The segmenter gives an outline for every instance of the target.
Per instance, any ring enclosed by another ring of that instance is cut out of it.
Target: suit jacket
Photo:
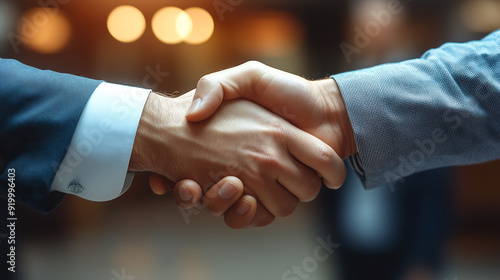
[[[81,114],[88,100],[101,81],[94,80],[66,74],[40,70],[27,66],[17,61],[8,59],[0,59],[0,172],[0,196],[6,197],[8,186],[8,169],[15,168],[16,201],[41,211],[50,211],[59,203],[63,195],[57,192],[49,196],[50,187],[58,167],[63,158]]]
[[[354,132],[359,154],[354,157],[352,161],[357,170],[362,176],[366,187],[370,188],[391,183],[413,173],[438,167],[478,163],[500,158],[500,29],[481,40],[461,44],[449,43],[427,52],[420,58],[399,63],[387,64],[371,68],[333,76],[340,88]]]

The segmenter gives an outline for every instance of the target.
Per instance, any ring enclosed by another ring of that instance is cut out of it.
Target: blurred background
[[[19,279],[37,280],[42,279],[197,279],[201,280],[250,279],[450,279],[500,280],[500,161],[481,165],[431,171],[404,178],[396,187],[365,191],[352,173],[340,191],[324,190],[316,201],[300,205],[296,213],[265,228],[238,231],[227,228],[221,218],[210,216],[201,209],[187,211],[178,209],[170,196],[157,197],[148,189],[147,174],[137,174],[133,186],[121,197],[108,203],[94,203],[70,196],[51,214],[43,215],[24,208],[20,210],[17,232],[18,259],[17,267]],[[148,88],[168,93],[183,93],[193,88],[202,75],[253,60],[312,79],[320,79],[336,73],[419,57],[427,50],[451,41],[460,42],[479,39],[500,27],[500,1],[490,0],[439,1],[421,0],[360,0],[356,1],[326,0],[45,0],[36,1],[0,0],[0,57],[13,58],[31,66]]]

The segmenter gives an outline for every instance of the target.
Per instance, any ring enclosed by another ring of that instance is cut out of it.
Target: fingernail
[[[251,207],[251,204],[248,202],[244,200],[237,206],[236,211],[236,213],[240,215],[243,215],[249,211]]]
[[[201,104],[201,100],[202,99],[198,98],[194,100],[191,105],[186,114],[187,115],[189,115],[195,112],[199,106],[200,102]]]
[[[227,182],[221,186],[221,187],[218,192],[220,196],[224,199],[228,200],[234,197],[238,192],[238,190],[234,184]]]
[[[327,188],[336,190],[340,188],[343,185],[337,186],[339,185],[332,184],[329,182],[327,182],[323,177],[323,182]]]
[[[191,201],[193,197],[191,193],[186,189],[181,187],[179,191],[179,195],[181,200],[185,202]]]

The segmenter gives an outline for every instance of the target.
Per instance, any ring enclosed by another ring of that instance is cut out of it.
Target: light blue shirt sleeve
[[[404,177],[417,172],[446,166],[472,164],[500,159],[500,31],[496,31],[482,40],[465,43],[449,43],[427,52],[419,59],[379,66],[332,76],[336,81],[341,91],[354,132],[358,150],[358,154],[352,157],[352,163],[362,176],[362,180],[367,188],[390,184]]]
[[[130,158],[137,129],[145,103],[151,90],[102,82],[95,90],[86,105],[80,118],[65,156],[58,169],[51,186],[51,190],[76,195],[85,199],[95,201],[107,201],[116,198],[126,191],[132,182],[133,174],[127,172]]]

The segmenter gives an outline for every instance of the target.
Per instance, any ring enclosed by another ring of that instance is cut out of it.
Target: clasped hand
[[[154,172],[150,179],[151,189],[159,195],[173,189],[176,201],[181,207],[188,208],[204,203],[210,212],[224,215],[226,223],[233,228],[243,228],[249,226],[263,226],[272,222],[274,218],[290,215],[301,201],[310,201],[316,197],[321,187],[321,177],[327,187],[336,189],[344,182],[346,170],[342,159],[356,152],[353,134],[339,90],[333,79],[310,81],[256,62],[249,62],[239,66],[205,76],[199,81],[196,89],[178,98],[168,98],[152,93],[145,107],[138,130],[130,163],[130,170]]]

